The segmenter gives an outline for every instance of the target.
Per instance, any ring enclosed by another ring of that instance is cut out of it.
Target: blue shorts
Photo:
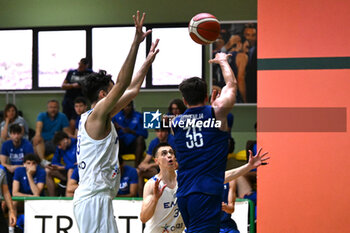
[[[221,196],[208,195],[200,193],[193,193],[183,197],[177,197],[178,206],[187,229],[187,233],[196,233],[194,232],[203,233],[219,233],[220,229],[221,205]]]

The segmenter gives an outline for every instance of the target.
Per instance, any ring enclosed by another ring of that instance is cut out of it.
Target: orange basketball
[[[207,45],[205,44],[210,44],[214,42],[218,37],[220,33],[220,24],[216,17],[208,13],[199,13],[193,17],[189,23],[188,29],[189,31],[190,37],[197,43]]]

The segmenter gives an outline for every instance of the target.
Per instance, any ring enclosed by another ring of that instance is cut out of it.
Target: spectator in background
[[[86,99],[83,97],[77,97],[74,102],[74,108],[75,112],[77,115],[75,126],[75,131],[74,136],[76,139],[78,131],[79,123],[81,116],[81,114],[85,113],[87,111],[88,107]]]
[[[160,129],[155,129],[156,133],[156,138],[155,138],[150,142],[146,155],[144,159],[140,164],[137,169],[139,179],[138,184],[139,182],[139,188],[138,192],[140,197],[142,197],[143,195],[144,178],[148,179],[152,177],[158,173],[159,172],[159,168],[158,164],[153,162],[154,158],[152,155],[153,150],[158,144],[163,143],[168,143],[171,147],[175,148],[175,144],[173,135],[169,134],[169,130],[166,128],[161,127]]]
[[[170,103],[168,109],[169,114],[176,116],[177,116],[185,112],[186,108],[187,109],[185,105],[181,99],[173,99]]]
[[[245,43],[243,39],[239,34],[234,34],[236,35],[232,35],[228,41],[222,49],[226,53],[231,55],[228,60],[232,70],[237,78],[238,89],[237,96],[237,103],[243,102],[243,103],[247,102],[246,95],[246,79],[245,81],[246,73],[246,69],[248,61],[247,49],[248,43]],[[217,84],[221,87],[225,86],[224,80],[219,67],[217,63],[212,66],[215,67],[215,72],[218,76]],[[212,55],[215,56],[215,54]]]
[[[147,130],[143,128],[143,118],[142,114],[134,110],[133,101],[131,101],[125,108],[112,118],[112,122],[114,123],[117,130],[120,142],[119,151],[119,156],[122,156],[124,154],[135,154],[135,167],[137,167],[141,161],[145,148],[145,140],[148,136]]]
[[[22,134],[25,139],[28,139],[29,129],[27,124],[23,117],[19,116],[19,114],[17,108],[14,104],[8,104],[5,106],[4,113],[4,121],[2,121],[0,125],[1,129],[1,141],[3,142],[10,139],[10,126],[14,124],[18,124],[20,125],[22,130]]]
[[[118,156],[121,173],[120,184],[119,192],[118,190],[117,198],[118,197],[137,197],[138,185],[138,177],[136,169],[127,165],[125,165],[122,156]]]
[[[13,188],[13,196],[38,196],[42,195],[45,183],[46,175],[45,170],[39,166],[40,159],[36,155],[32,154],[27,154],[29,155],[24,156],[24,167],[20,167],[16,168],[14,173]]]
[[[79,179],[79,175],[78,168],[76,165],[73,170],[73,172],[70,178],[67,183],[66,192],[66,197],[73,197],[74,195],[75,190],[78,188]]]
[[[168,113],[165,115],[163,115],[163,125],[166,125],[170,127],[170,121],[180,114],[184,113],[187,108],[186,107],[181,99],[173,99],[169,104],[168,109]],[[169,131],[170,133],[170,128]]]
[[[248,104],[249,103],[256,103],[257,101],[257,31],[254,25],[252,24],[247,24],[244,29],[243,33],[245,38],[249,43],[248,60],[248,62],[246,70],[246,81],[247,91],[246,95]]]
[[[62,104],[63,112],[67,117],[69,121],[70,125],[71,134],[74,134],[75,130],[75,124],[77,115],[74,109],[74,101],[77,97],[81,97],[83,96],[82,92],[81,85],[87,76],[93,72],[89,67],[89,63],[87,58],[82,58],[78,64],[79,64],[78,68],[73,70],[69,70],[65,79],[62,85],[62,89],[66,91]]]
[[[14,227],[16,223],[16,216],[14,208],[9,190],[7,181],[5,168],[1,165],[0,166],[0,187],[1,185],[0,192],[0,197],[3,197],[3,201],[4,199],[6,204],[9,210],[8,214],[9,220],[9,226]],[[1,232],[8,232],[8,226],[7,221],[4,216],[2,208],[0,208],[0,226]]]
[[[1,151],[0,160],[2,165],[6,168],[7,172],[7,176],[8,186],[12,192],[12,181],[14,172],[17,167],[23,167],[24,157],[25,155],[34,153],[33,147],[31,143],[26,139],[22,138],[23,128],[18,124],[14,124],[10,126],[10,140],[4,142]]]
[[[49,196],[55,196],[56,192],[54,178],[58,178],[66,184],[67,178],[71,177],[72,173],[77,161],[76,157],[77,139],[73,138],[69,138],[67,134],[59,130],[55,135],[53,139],[54,144],[57,146],[55,153],[52,160],[52,164],[45,167],[46,175],[46,181],[48,193]],[[64,167],[61,162],[63,158],[65,165]]]
[[[70,133],[69,127],[69,123],[67,118],[64,113],[59,112],[59,102],[56,100],[50,100],[47,104],[47,112],[43,112],[38,114],[36,125],[36,130],[35,135],[33,138],[33,144],[35,151],[39,156],[42,161],[42,165],[45,166],[50,163],[44,157],[55,152],[55,146],[52,140],[54,135],[57,131],[65,131],[70,137],[74,136]]]

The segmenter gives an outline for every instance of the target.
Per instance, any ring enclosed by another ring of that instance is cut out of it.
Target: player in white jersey
[[[117,133],[111,121],[112,117],[127,105],[137,95],[150,66],[159,50],[155,50],[159,40],[152,44],[150,51],[144,63],[141,68],[131,80],[137,53],[140,44],[151,31],[143,32],[142,29],[145,13],[140,19],[140,13],[137,11],[137,15],[133,17],[136,30],[135,36],[129,53],[120,71],[115,86],[110,76],[104,72],[94,73],[88,76],[83,84],[83,91],[87,98],[91,101],[93,109],[82,115],[79,125],[77,149],[77,159],[80,179],[79,186],[75,192],[73,201],[74,205],[74,213],[80,233],[92,233],[103,232],[114,233],[118,232],[112,205],[112,200],[116,195],[119,187],[120,173],[118,164],[118,152],[119,146]]]
[[[177,176],[175,170],[177,165],[174,151],[170,145],[166,143],[159,143],[154,149],[152,153],[155,159],[155,162],[159,165],[160,171],[157,175],[151,178],[146,184],[144,188],[143,202],[140,217],[141,221],[146,224],[144,231],[144,233],[165,233],[169,232],[176,233],[181,233],[185,230],[185,225],[178,208],[176,195],[177,189]],[[267,152],[260,155],[261,148],[257,154],[258,155],[253,156],[251,150],[250,153],[249,162],[241,167],[229,170],[225,172],[225,183],[226,183],[240,176],[261,165],[266,165],[269,158],[264,158]]]
[[[153,149],[153,155],[158,166],[159,164],[160,171],[157,175],[150,179],[146,184],[144,188],[143,202],[140,217],[141,221],[146,224],[144,231],[144,233],[157,233],[170,232],[179,233],[183,232],[185,226],[177,206],[177,202],[176,193],[177,189],[176,172],[175,173],[176,165],[176,161],[173,149],[168,143],[160,143]]]

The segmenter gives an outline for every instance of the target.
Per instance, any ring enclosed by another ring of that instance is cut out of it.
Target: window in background
[[[93,70],[97,73],[100,69],[108,71],[106,72],[112,75],[112,79],[115,81],[124,62],[129,52],[131,44],[133,40],[135,33],[135,27],[112,27],[108,28],[92,28],[92,43],[93,65]],[[137,72],[143,63],[146,57],[146,40],[140,44],[140,45],[134,70],[134,74]],[[145,87],[145,83],[144,81],[142,87]],[[145,27],[143,29],[145,32]]]
[[[32,87],[32,30],[0,30],[0,90],[31,89]]]
[[[39,44],[38,48],[39,66],[38,87],[61,87],[64,80],[69,69],[76,69],[81,58],[86,56],[86,30],[72,30],[70,31],[40,31],[38,37]]]
[[[152,86],[161,86],[178,85],[185,79],[193,76],[202,77],[202,46],[196,43],[190,38],[187,27],[179,28],[152,28],[152,37],[154,42],[158,37],[160,40],[158,47],[160,51],[152,66]]]

